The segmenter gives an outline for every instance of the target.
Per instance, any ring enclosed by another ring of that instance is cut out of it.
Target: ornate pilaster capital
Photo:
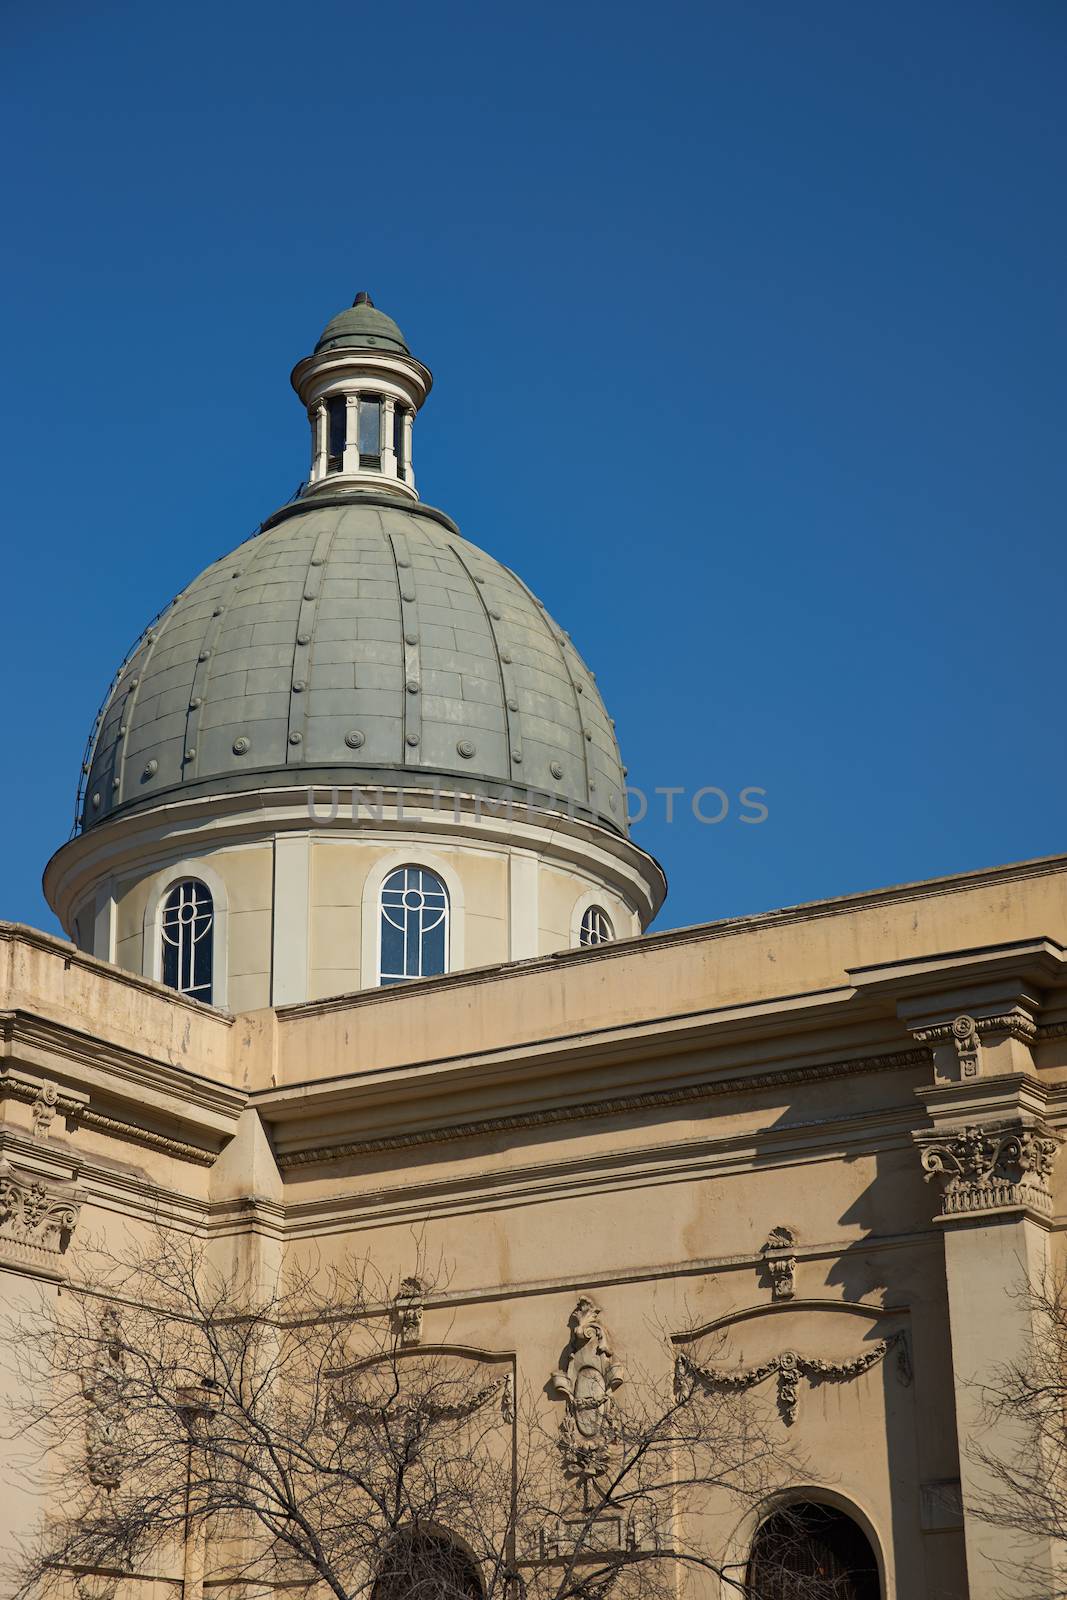
[[[0,1255],[29,1264],[44,1263],[59,1256],[64,1251],[75,1228],[80,1214],[81,1194],[75,1185],[46,1179],[35,1173],[16,1168],[5,1158],[0,1158]]]
[[[1052,1212],[1051,1175],[1061,1140],[1045,1123],[1016,1121],[977,1125],[916,1135],[926,1179],[941,1184],[940,1217],[962,1216],[1009,1209],[1029,1210],[1047,1218]]]

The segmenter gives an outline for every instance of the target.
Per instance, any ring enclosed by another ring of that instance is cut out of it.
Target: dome
[[[401,330],[393,320],[375,307],[369,295],[362,290],[351,307],[334,316],[324,330],[315,347],[315,355],[337,349],[382,349],[406,355],[410,352]]]
[[[113,814],[175,798],[317,783],[386,784],[527,799],[534,789],[538,806],[597,820],[625,834],[624,776],[613,728],[591,675],[571,641],[514,573],[461,536],[455,524],[439,510],[380,493],[324,493],[283,507],[250,539],[198,576],[145,632],[119,673],[99,721],[88,765],[82,823],[88,830]]]

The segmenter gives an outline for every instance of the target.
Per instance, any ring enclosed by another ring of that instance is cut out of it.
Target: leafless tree
[[[218,1266],[207,1243],[164,1228],[118,1253],[81,1252],[82,1275],[32,1314],[9,1318],[0,1335],[15,1382],[8,1445],[41,1492],[49,1515],[20,1551],[15,1600],[93,1593],[92,1583],[156,1569],[183,1574],[185,1600],[196,1600],[206,1579],[220,1594],[253,1585],[359,1600],[666,1600],[684,1588],[686,1573],[714,1574],[729,1592],[747,1593],[745,1575],[700,1542],[707,1512],[740,1514],[764,1501],[789,1469],[780,1427],[750,1394],[672,1383],[666,1347],[663,1375],[630,1372],[624,1403],[614,1392],[621,1380],[595,1306],[580,1300],[572,1348],[591,1353],[557,1375],[556,1396],[516,1388],[512,1363],[469,1358],[460,1346],[420,1343],[420,1301],[433,1290],[426,1269],[394,1286],[364,1260],[326,1271],[318,1262],[266,1287],[250,1273]],[[849,1591],[813,1576],[793,1590],[783,1583],[760,1594],[818,1600]]]
[[[968,1515],[1017,1533],[1027,1558],[1003,1574],[1012,1594],[1050,1600],[1067,1598],[1067,1274],[1050,1272],[1045,1278],[1022,1285],[1016,1293],[1018,1309],[1029,1321],[1030,1331],[1019,1357],[999,1367],[979,1385],[986,1426],[967,1450],[981,1488],[968,1505]]]

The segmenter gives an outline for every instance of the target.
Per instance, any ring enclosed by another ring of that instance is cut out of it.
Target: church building
[[[714,1532],[722,1564],[751,1576],[780,1507],[820,1508],[822,1539],[854,1554],[854,1600],[995,1600],[1007,1566],[1049,1559],[979,1517],[989,1484],[971,1446],[982,1424],[976,1378],[1024,1348],[1030,1323],[1015,1290],[1021,1273],[1058,1260],[1066,1163],[1056,1161],[1067,1116],[1067,857],[1034,861],[649,935],[667,892],[663,870],[628,834],[624,761],[593,670],[507,561],[506,528],[484,552],[416,490],[417,438],[432,379],[393,320],[363,294],[331,321],[291,377],[309,426],[310,475],[297,496],[163,607],[119,669],[92,732],[80,779],[77,829],[46,866],[45,892],[67,938],[0,923],[0,1017],[3,1023],[0,1251],[5,1296],[64,1280],[80,1240],[156,1214],[219,1234],[275,1271],[290,1251],[371,1252],[386,1274],[411,1274],[415,1235],[451,1268],[442,1287],[410,1287],[421,1338],[450,1339],[541,1389],[583,1300],[609,1323],[620,1361],[647,1368],[662,1360],[653,1325],[668,1328],[681,1370],[714,1334],[719,1368],[777,1398],[777,1425],[806,1464],[802,1478]],[[15,1494],[0,1509],[5,1538],[28,1512]],[[707,1600],[737,1592],[708,1581]]]

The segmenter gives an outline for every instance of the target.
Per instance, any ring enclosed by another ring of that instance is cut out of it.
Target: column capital
[[[1010,1119],[923,1131],[914,1135],[927,1182],[933,1181],[940,1185],[940,1207],[937,1220],[962,1218],[991,1213],[1024,1212],[1045,1223],[1052,1215],[1051,1175],[1062,1139],[1042,1119],[1018,1117]]]

